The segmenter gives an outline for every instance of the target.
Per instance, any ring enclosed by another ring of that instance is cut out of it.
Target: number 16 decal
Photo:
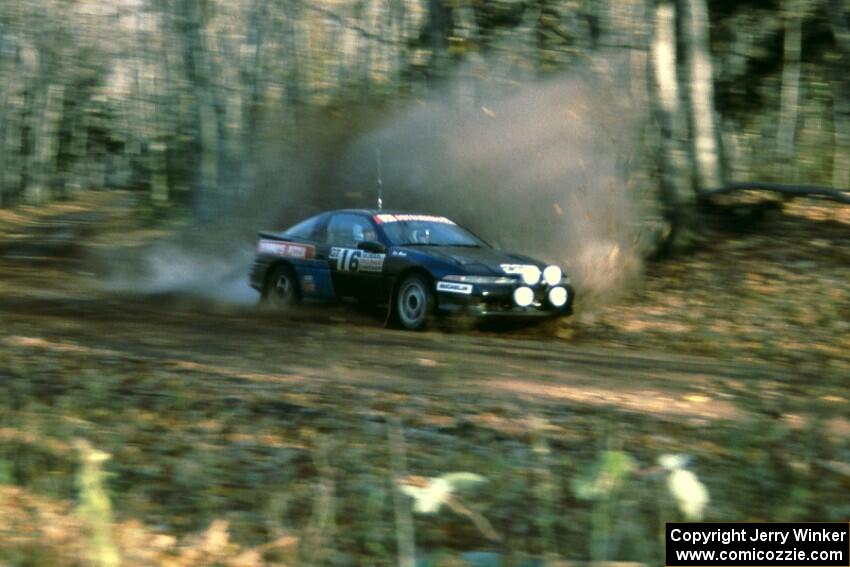
[[[333,247],[328,258],[336,261],[336,269],[340,272],[381,272],[386,254],[371,254],[358,249],[339,248]]]
[[[336,258],[336,267],[338,271],[356,271],[359,263],[360,250],[350,249],[334,249],[331,256]]]

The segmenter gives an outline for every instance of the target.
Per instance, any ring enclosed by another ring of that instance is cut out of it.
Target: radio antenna
[[[381,155],[380,148],[376,146],[375,149],[376,156],[377,174],[378,195],[377,202],[377,207],[380,212],[382,209],[382,174]]]

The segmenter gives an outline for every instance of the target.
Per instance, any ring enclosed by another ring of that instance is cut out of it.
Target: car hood
[[[545,264],[527,256],[507,252],[490,248],[485,248],[438,246],[431,247],[421,246],[410,246],[403,249],[444,261],[456,265],[464,274],[477,275],[505,275],[501,267],[504,264],[531,264],[543,268]]]

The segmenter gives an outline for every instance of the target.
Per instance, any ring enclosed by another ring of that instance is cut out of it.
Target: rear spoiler
[[[258,231],[258,239],[264,239],[280,241],[285,241],[283,242],[291,241],[291,238],[284,237],[279,233],[272,232],[268,231]]]

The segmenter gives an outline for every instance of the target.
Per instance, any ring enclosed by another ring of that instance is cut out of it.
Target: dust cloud
[[[480,81],[471,92],[450,84],[441,95],[413,101],[405,108],[366,112],[342,109],[300,123],[295,143],[264,143],[254,187],[242,191],[237,204],[229,203],[214,219],[181,234],[172,241],[154,243],[132,262],[132,277],[119,269],[109,287],[145,293],[185,293],[238,304],[253,303],[258,298],[247,282],[255,232],[260,229],[280,229],[309,214],[327,208],[376,207],[379,153],[384,209],[419,210],[447,215],[498,247],[528,254],[564,266],[582,298],[576,307],[604,303],[635,279],[640,270],[641,173],[640,144],[644,102],[634,98],[625,66],[609,65],[606,72],[583,70],[548,82],[520,82],[493,88]]]
[[[253,256],[249,249],[234,247],[225,254],[218,257],[170,242],[160,242],[135,253],[132,258],[108,277],[105,286],[109,291],[150,295],[195,298],[222,305],[251,305],[257,303],[257,293],[248,285],[247,275]]]
[[[376,148],[381,154],[384,208],[415,209],[446,214],[500,248],[517,251],[565,266],[581,295],[603,302],[621,290],[639,273],[642,214],[640,136],[643,120],[640,101],[634,101],[623,75],[587,71],[549,82],[515,86],[510,93],[477,93],[476,100],[459,107],[457,101],[422,102],[383,128],[356,141],[344,156],[338,180],[341,187],[366,188],[366,192],[375,196]]]

